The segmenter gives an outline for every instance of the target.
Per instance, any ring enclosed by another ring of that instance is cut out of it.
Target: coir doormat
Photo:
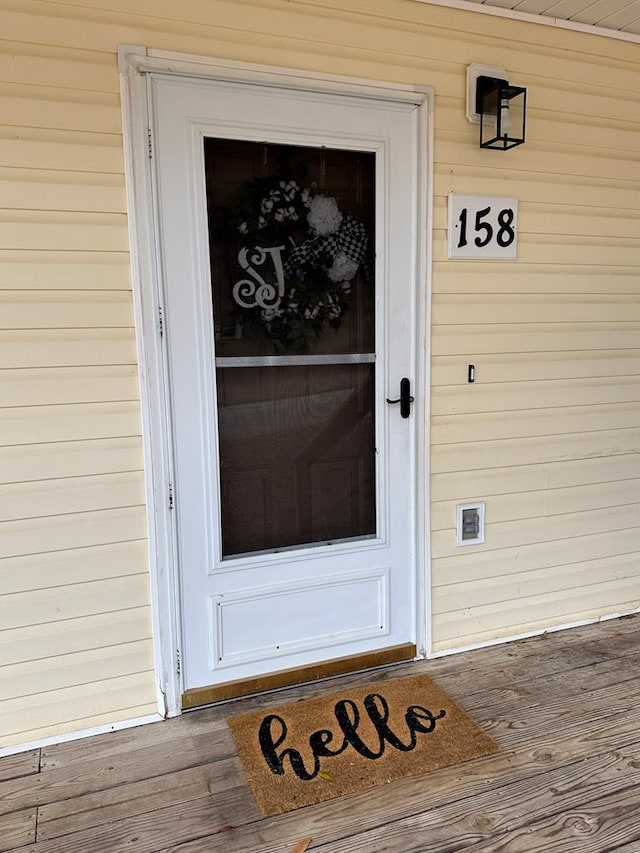
[[[364,687],[344,689],[332,694],[234,717],[228,720],[238,752],[248,776],[251,788],[263,815],[273,815],[398,779],[404,776],[421,774],[497,751],[497,744],[484,732],[427,676],[418,675],[406,678],[376,682]]]

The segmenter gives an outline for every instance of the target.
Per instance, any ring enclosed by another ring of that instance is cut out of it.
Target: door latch
[[[400,404],[400,413],[401,417],[407,419],[410,415],[411,405],[414,401],[414,397],[410,393],[410,380],[405,377],[401,379],[400,386],[400,398],[393,400],[386,398],[386,402],[389,404]]]

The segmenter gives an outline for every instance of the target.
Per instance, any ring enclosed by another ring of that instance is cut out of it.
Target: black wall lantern
[[[526,88],[510,85],[509,80],[481,75],[476,78],[476,112],[480,118],[480,147],[501,150],[506,150],[525,143],[526,101]]]

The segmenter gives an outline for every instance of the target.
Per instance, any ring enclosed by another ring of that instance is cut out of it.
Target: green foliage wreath
[[[235,281],[232,290],[234,306],[247,335],[267,338],[278,350],[302,352],[309,349],[327,327],[340,327],[353,280],[365,258],[367,239],[365,226],[339,209],[336,199],[318,192],[316,185],[301,186],[297,181],[263,177],[248,183],[244,196],[233,213],[225,213],[226,225],[233,231],[238,242],[238,266],[245,277]]]

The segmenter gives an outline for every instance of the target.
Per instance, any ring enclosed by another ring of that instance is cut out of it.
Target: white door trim
[[[419,107],[420,139],[418,232],[416,236],[416,280],[420,289],[416,313],[417,368],[414,416],[416,420],[416,547],[418,648],[421,655],[431,655],[431,620],[429,526],[429,474],[430,324],[433,199],[433,89],[328,75],[149,50],[142,46],[119,45],[119,57],[131,267],[140,380],[154,649],[159,713],[165,716],[180,715],[183,687],[180,672],[180,616],[175,522],[171,506],[173,443],[166,390],[168,386],[165,346],[161,331],[162,302],[158,264],[154,195],[150,164],[149,102],[145,72],[153,71],[201,78],[241,81],[313,92],[351,94],[375,99],[415,103]]]

